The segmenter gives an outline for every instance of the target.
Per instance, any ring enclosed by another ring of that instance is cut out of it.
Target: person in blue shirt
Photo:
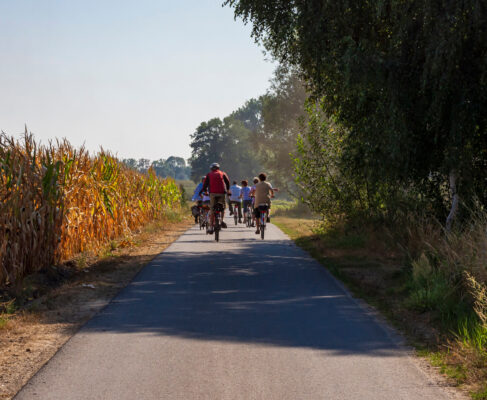
[[[241,188],[237,183],[236,181],[233,181],[233,185],[230,188],[230,196],[229,200],[230,208],[230,215],[233,215],[233,209],[234,209],[233,205],[237,204],[238,208],[238,215],[239,223],[242,223],[242,206],[240,196],[241,192]]]
[[[242,182],[241,180],[241,186],[242,184],[240,198],[242,199],[243,205],[244,221],[244,225],[247,221],[247,210],[252,207],[252,198],[250,194],[251,193],[251,189],[248,185],[248,181],[247,180],[243,180]]]

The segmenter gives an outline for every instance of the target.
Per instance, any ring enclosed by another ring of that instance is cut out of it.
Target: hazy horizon
[[[226,116],[249,99],[265,93],[275,65],[265,60],[261,50],[250,36],[250,28],[238,20],[234,22],[232,9],[221,7],[222,0],[190,0],[176,3],[152,0],[145,0],[134,3],[128,1],[80,2],[18,0],[0,3],[0,21],[4,29],[0,41],[2,60],[0,67],[0,129],[15,137],[24,132],[24,123],[37,139],[45,143],[50,139],[65,137],[76,146],[83,144],[92,152],[102,147],[124,158],[166,158],[172,155],[189,158],[189,136],[201,121]]]

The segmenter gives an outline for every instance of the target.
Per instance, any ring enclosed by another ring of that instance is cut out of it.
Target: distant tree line
[[[190,179],[191,173],[191,167],[188,166],[184,158],[172,156],[166,159],[161,159],[153,161],[143,158],[137,160],[132,158],[122,160],[125,165],[138,171],[144,173],[148,171],[151,167],[155,172],[158,177],[171,177],[178,180],[186,180]]]

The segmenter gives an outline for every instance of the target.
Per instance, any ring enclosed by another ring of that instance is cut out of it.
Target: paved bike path
[[[324,268],[295,245],[275,226],[269,225],[264,242],[249,228],[233,226],[233,220],[227,219],[230,228],[222,231],[220,243],[216,243],[197,227],[190,229],[139,273],[135,280],[120,293],[106,308],[85,325],[17,395],[16,399],[237,399],[305,399],[352,400],[449,399],[449,393],[430,380],[416,365],[405,350],[398,346],[393,335],[343,290]]]

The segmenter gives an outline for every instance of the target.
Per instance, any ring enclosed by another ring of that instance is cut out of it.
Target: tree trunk
[[[448,216],[446,220],[446,228],[447,232],[451,232],[452,225],[457,213],[459,205],[459,196],[457,190],[457,182],[458,178],[456,170],[452,169],[450,172],[449,176],[450,190],[452,202],[450,211]]]

